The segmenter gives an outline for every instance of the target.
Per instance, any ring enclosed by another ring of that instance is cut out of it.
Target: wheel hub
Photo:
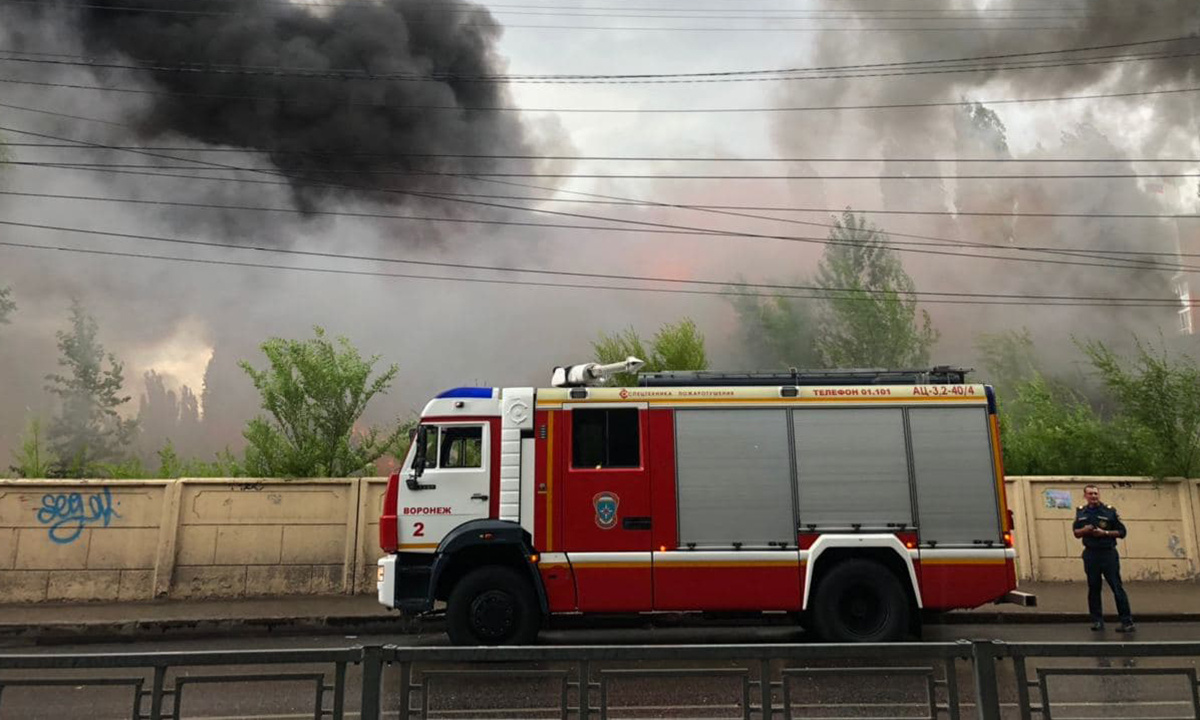
[[[472,625],[479,637],[491,640],[498,640],[507,636],[515,625],[517,610],[515,600],[508,594],[498,590],[490,590],[479,595],[472,601],[470,616]]]
[[[844,626],[854,634],[865,636],[870,635],[879,630],[886,622],[888,614],[880,596],[875,588],[864,585],[857,585],[847,589],[839,605],[841,619]]]

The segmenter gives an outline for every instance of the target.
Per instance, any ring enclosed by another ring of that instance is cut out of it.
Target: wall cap
[[[1041,482],[1091,484],[1131,483],[1146,484],[1178,484],[1188,479],[1178,477],[1158,478],[1139,476],[1006,476],[1006,482],[1020,481],[1029,482]]]

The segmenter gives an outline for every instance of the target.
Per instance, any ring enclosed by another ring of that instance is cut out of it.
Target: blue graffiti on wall
[[[42,498],[42,506],[37,511],[36,515],[38,522],[49,526],[48,534],[52,541],[59,544],[69,544],[76,540],[87,526],[101,524],[106,528],[113,518],[120,518],[114,507],[113,499],[109,489],[105,487],[101,493],[90,494],[86,498],[80,493],[45,494]]]

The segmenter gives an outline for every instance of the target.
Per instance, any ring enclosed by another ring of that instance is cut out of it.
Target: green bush
[[[1005,469],[1011,475],[1143,475],[1152,462],[1146,430],[1124,417],[1105,420],[1068,388],[1054,387],[1039,374],[1030,379],[1018,382],[1011,397],[1000,399],[1000,416]]]

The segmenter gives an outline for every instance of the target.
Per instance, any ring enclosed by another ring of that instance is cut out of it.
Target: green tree
[[[372,397],[386,391],[398,373],[398,365],[390,365],[382,374],[370,379],[379,356],[364,359],[345,337],[328,340],[323,329],[316,326],[314,338],[302,341],[271,338],[261,345],[269,365],[260,371],[244,361],[240,364],[261,394],[263,408],[270,416],[252,419],[243,434],[250,443],[246,450],[244,471],[250,476],[303,477],[342,477],[371,471],[375,459],[395,448],[403,432],[399,424],[389,432],[372,427],[355,434],[355,427]]]
[[[992,385],[1000,397],[1006,397],[1016,389],[1018,385],[1041,374],[1035,351],[1033,340],[1027,327],[1019,331],[1011,330],[993,334],[981,334],[976,341],[976,348],[979,352],[982,365],[986,373],[985,381]]]
[[[227,450],[217,454],[216,459],[212,462],[181,458],[170,440],[157,451],[159,467],[155,477],[160,478],[203,477],[238,477],[244,474],[241,464]]]
[[[1104,419],[1079,395],[1060,385],[1052,384],[1039,374],[1015,382],[1012,394],[999,406],[1005,469],[1011,475],[1143,475],[1153,463],[1145,430],[1127,418]]]
[[[47,433],[49,444],[64,466],[63,475],[79,477],[93,471],[99,463],[118,460],[136,428],[136,421],[123,419],[117,410],[131,399],[121,394],[124,381],[122,363],[111,353],[106,353],[97,339],[98,325],[76,299],[71,305],[69,330],[56,333],[61,356],[58,362],[66,373],[47,375],[47,389],[61,399],[58,413],[52,420]]]
[[[917,308],[914,283],[897,256],[888,246],[888,235],[848,210],[835,224],[818,269],[817,284],[828,293],[823,302],[822,320],[816,335],[818,349],[828,367],[879,367],[892,368],[928,364],[930,349],[939,336],[926,312]]]
[[[593,345],[594,356],[599,363],[619,362],[631,355],[646,361],[642,371],[651,372],[670,370],[706,370],[708,366],[704,337],[691,319],[685,318],[676,323],[663,325],[655,335],[647,349],[641,337],[632,327],[622,332],[602,335]],[[635,386],[638,380],[635,373],[617,373],[609,383],[614,386]]]
[[[0,287],[0,325],[8,324],[11,315],[17,308],[16,304],[11,298],[11,289],[7,287]]]
[[[40,419],[34,418],[29,421],[25,432],[19,440],[20,445],[18,450],[13,453],[13,459],[16,464],[10,467],[19,477],[26,478],[45,478],[50,476],[58,461],[53,452],[46,447]]]
[[[1162,477],[1169,476],[1190,477],[1200,466],[1200,370],[1193,359],[1187,356],[1170,357],[1165,350],[1157,353],[1138,338],[1135,343],[1136,353],[1128,369],[1122,360],[1100,341],[1091,341],[1082,346],[1106,386],[1114,395],[1120,404],[1123,414],[1143,429],[1154,445],[1152,474]]]
[[[757,295],[734,295],[730,299],[739,318],[739,326],[747,351],[753,360],[774,368],[820,368],[823,364],[815,342],[816,322],[813,301],[805,301],[782,297],[764,297]]]

